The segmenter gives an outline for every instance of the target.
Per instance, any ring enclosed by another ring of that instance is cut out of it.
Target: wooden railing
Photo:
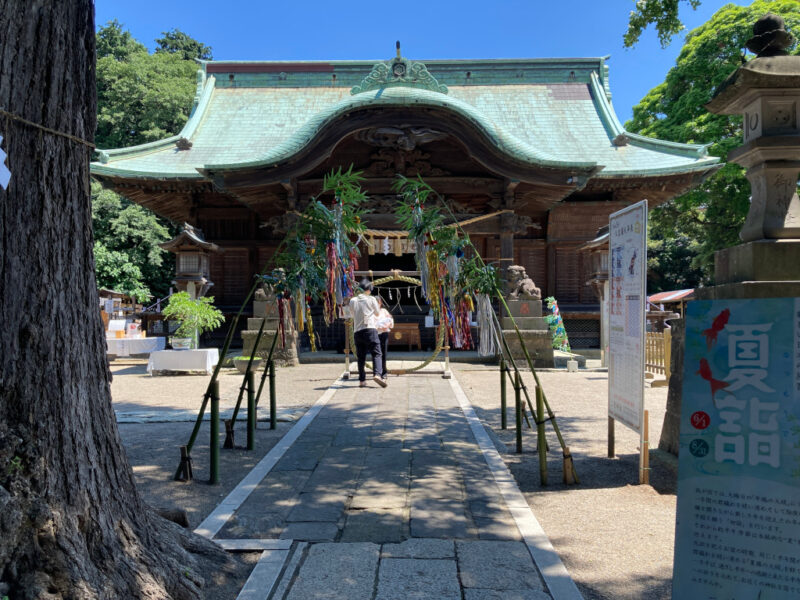
[[[671,333],[669,329],[666,329],[662,332],[646,332],[645,364],[646,362],[645,370],[650,373],[664,375],[668,380],[670,373],[670,361]]]

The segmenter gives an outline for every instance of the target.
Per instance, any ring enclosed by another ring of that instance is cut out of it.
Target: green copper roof
[[[194,179],[203,177],[198,170],[215,170],[281,163],[311,144],[328,122],[358,108],[401,106],[433,107],[451,111],[467,121],[510,159],[539,166],[587,168],[595,165],[603,169],[594,177],[649,176],[707,170],[719,160],[706,154],[706,147],[654,140],[625,132],[611,107],[606,64],[603,58],[583,59],[447,61],[425,61],[416,78],[401,73],[402,79],[391,80],[391,68],[398,58],[375,69],[375,61],[355,61],[284,63],[212,62],[202,64],[192,115],[179,135],[142,146],[100,152],[100,161],[92,163],[93,174],[140,178]]]

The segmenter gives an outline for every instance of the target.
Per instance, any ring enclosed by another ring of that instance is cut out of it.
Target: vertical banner
[[[676,534],[672,599],[788,600],[800,598],[800,298],[773,299],[690,301],[687,312],[681,416]]]
[[[609,236],[610,294],[608,299],[609,311],[609,346],[608,369],[609,376],[608,413],[611,418],[642,434],[644,415],[644,387],[645,331],[647,205],[646,200],[614,213],[609,218]]]

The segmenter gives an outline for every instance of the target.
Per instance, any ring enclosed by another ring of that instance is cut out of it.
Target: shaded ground
[[[140,490],[145,500],[154,507],[185,510],[192,528],[196,527],[294,424],[290,422],[279,422],[277,430],[269,431],[268,423],[258,422],[255,451],[250,452],[240,449],[246,443],[246,429],[244,421],[237,424],[235,441],[238,449],[220,451],[220,484],[209,486],[209,422],[203,423],[192,453],[194,480],[190,482],[176,482],[172,479],[180,459],[178,447],[188,442],[194,422],[186,421],[164,423],[119,423],[119,431]],[[146,374],[146,361],[127,360],[112,362],[112,400],[114,409],[130,415],[143,410],[150,414],[159,410],[173,414],[178,410],[196,416],[210,376],[191,376],[151,377]],[[294,408],[300,413],[313,403],[342,371],[341,365],[308,365],[300,369],[279,369],[276,374],[276,389],[281,408]],[[233,576],[215,575],[211,577],[216,587],[206,593],[206,600],[231,600],[236,597],[259,557],[260,553],[237,553],[241,566]],[[225,370],[220,377],[221,409],[230,408],[235,402],[243,376],[234,370]],[[263,402],[268,403],[268,392],[265,388]]]
[[[548,440],[551,451],[548,456],[549,486],[543,489],[539,484],[539,463],[535,451],[536,435],[525,430],[523,456],[515,455],[513,430],[500,430],[499,370],[475,365],[453,365],[457,378],[481,418],[507,446],[509,453],[503,456],[542,526],[587,600],[668,600],[671,595],[675,510],[675,474],[660,461],[651,460],[651,486],[637,485],[639,435],[618,423],[616,427],[616,459],[607,459],[607,374],[600,372],[542,372],[540,378],[563,435],[572,452],[581,486],[562,485],[562,459],[558,440],[548,426]],[[651,446],[657,446],[666,405],[667,388],[647,388],[645,392],[645,406],[650,412]],[[513,427],[513,390],[509,387],[509,425]],[[525,382],[533,389],[532,377],[526,373]]]

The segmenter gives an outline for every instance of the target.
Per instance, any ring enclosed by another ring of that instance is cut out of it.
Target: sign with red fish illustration
[[[609,416],[638,432],[643,432],[644,398],[646,264],[647,202],[643,200],[609,216],[610,281],[609,316],[609,354],[608,358],[609,380]]]
[[[772,298],[768,299],[691,301],[687,309],[681,418],[673,599],[787,600],[800,598],[800,298]]]

